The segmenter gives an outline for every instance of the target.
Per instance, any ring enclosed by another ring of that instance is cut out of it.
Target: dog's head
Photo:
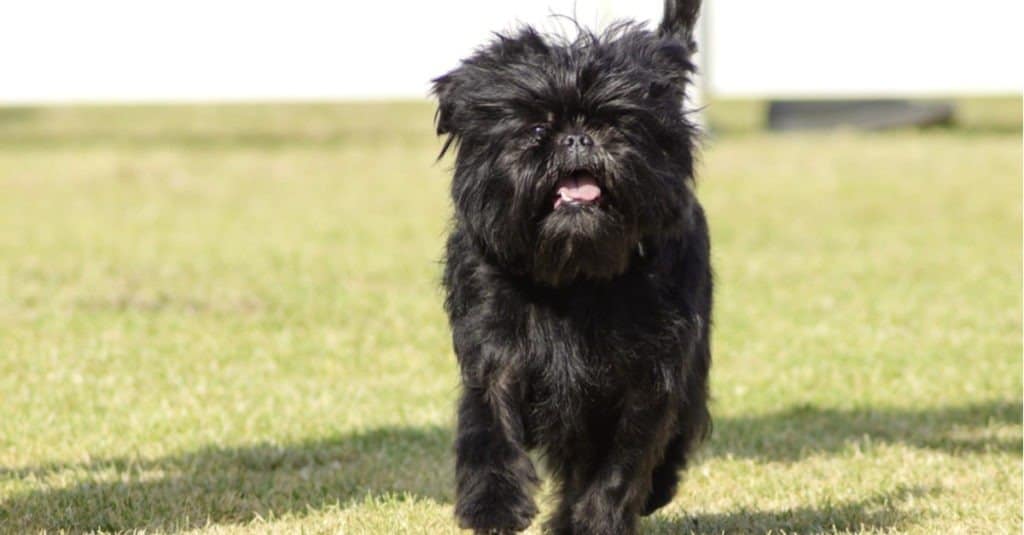
[[[686,224],[692,199],[691,184],[695,130],[682,111],[683,98],[692,71],[692,31],[698,0],[666,0],[666,17],[657,31],[632,22],[618,23],[599,35],[582,29],[572,38],[544,35],[527,26],[512,35],[501,35],[461,63],[458,68],[434,80],[433,92],[440,102],[436,117],[438,133],[448,136],[442,153],[454,145],[457,153],[452,191],[456,221],[494,262],[549,286],[561,286],[577,280],[606,280],[625,272],[642,244],[678,234]]]

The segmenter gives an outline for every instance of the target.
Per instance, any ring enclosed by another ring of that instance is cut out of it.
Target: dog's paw
[[[630,535],[636,533],[636,517],[606,498],[601,492],[588,492],[574,506],[572,512],[572,533],[577,533],[591,535]]]
[[[642,516],[648,516],[652,514],[657,510],[671,502],[676,493],[679,479],[678,466],[676,462],[670,462],[659,466],[653,471],[650,488],[645,499],[640,514]]]
[[[472,495],[460,497],[457,501],[455,513],[460,528],[473,530],[478,534],[510,534],[525,530],[538,513],[538,509],[532,498],[520,489],[504,488],[492,486]]]
[[[648,494],[640,514],[642,516],[648,516],[652,514],[657,510],[671,502],[675,494],[676,489],[674,483],[670,485],[655,485]]]
[[[516,508],[505,506],[497,506],[474,508],[470,510],[461,510],[456,512],[459,527],[463,529],[472,529],[475,534],[498,535],[508,535],[523,531],[528,528],[537,512],[536,507],[531,504],[531,508]]]
[[[654,493],[650,493],[647,497],[643,508],[640,513],[640,516],[649,516],[662,507],[666,505],[671,501],[672,496]]]

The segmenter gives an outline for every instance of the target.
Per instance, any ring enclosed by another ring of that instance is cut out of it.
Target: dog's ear
[[[663,19],[659,27],[659,33],[664,36],[677,38],[688,48],[691,55],[696,49],[694,35],[701,5],[701,0],[665,0]]]
[[[462,67],[431,80],[432,86],[430,93],[437,97],[437,111],[434,115],[434,124],[437,128],[437,135],[450,135],[455,133],[455,119],[458,114],[458,109],[460,105],[460,90],[462,75]]]
[[[456,126],[457,118],[461,104],[461,90],[462,67],[460,67],[432,80],[431,94],[438,98],[438,105],[434,118],[437,135],[446,135],[447,137],[438,158],[442,158],[459,135]]]
[[[658,79],[652,81],[649,90],[649,96],[655,97],[672,92],[673,89],[680,90],[688,84],[691,76],[696,69],[691,60],[691,50],[678,40],[672,39],[661,42],[658,47],[654,49],[652,59],[658,73]]]
[[[651,83],[648,94],[654,98],[667,93],[679,95],[689,80],[690,75],[695,71],[695,65],[690,61],[696,49],[694,35],[701,5],[701,0],[665,0],[663,19],[657,32],[664,38],[654,52],[653,60],[663,78]]]

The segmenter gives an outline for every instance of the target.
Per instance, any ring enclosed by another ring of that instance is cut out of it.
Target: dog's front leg
[[[635,533],[638,516],[650,491],[652,471],[663,455],[676,418],[676,406],[671,395],[654,393],[643,389],[634,389],[626,398],[623,411],[617,422],[611,425],[612,441],[607,457],[600,463],[586,490],[573,507],[573,533],[584,533],[590,535],[618,535]]]
[[[486,381],[486,387],[465,386],[459,406],[456,446],[456,503],[455,512],[461,528],[473,530],[477,533],[513,533],[527,528],[538,511],[531,495],[540,482],[523,446],[523,427],[518,400],[505,380]]]

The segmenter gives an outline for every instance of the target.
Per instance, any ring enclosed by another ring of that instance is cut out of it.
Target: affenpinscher
[[[438,100],[437,130],[457,152],[451,192],[455,215],[446,250],[446,304],[462,378],[456,437],[456,515],[460,526],[481,533],[510,533],[526,529],[538,512],[532,495],[540,482],[528,452],[536,449],[556,484],[559,504],[545,526],[549,532],[581,535],[634,533],[639,515],[647,515],[669,502],[691,451],[710,430],[707,404],[712,286],[707,223],[692,189],[696,129],[683,110],[683,99],[692,73],[693,31],[700,0],[667,0],[664,19],[656,31],[634,22],[616,23],[599,35],[580,28],[574,38],[545,35],[528,26],[497,38],[433,83]]]

